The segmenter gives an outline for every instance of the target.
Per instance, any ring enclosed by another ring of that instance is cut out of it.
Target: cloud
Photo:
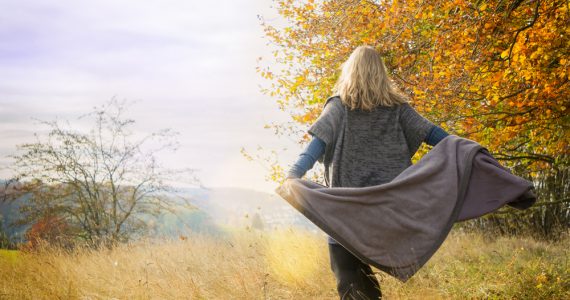
[[[233,166],[245,167],[238,149],[243,146],[254,148],[258,145],[295,145],[290,142],[277,140],[269,131],[262,129],[263,124],[288,118],[270,99],[260,94],[257,85],[262,81],[255,72],[255,61],[258,56],[269,54],[256,16],[270,11],[269,1],[225,0],[216,2],[179,0],[145,1],[125,0],[82,1],[60,0],[37,1],[27,0],[12,1],[0,0],[0,75],[0,140],[10,136],[10,145],[19,141],[13,136],[14,130],[32,131],[38,129],[30,118],[51,119],[56,117],[69,118],[83,113],[92,107],[114,97],[141,101],[132,108],[133,117],[138,121],[137,130],[149,132],[157,128],[170,127],[181,133],[182,152],[165,159],[174,163],[202,168],[205,177],[214,179],[220,172],[207,170],[223,170],[225,161],[231,161]],[[262,169],[251,168],[249,176],[252,187],[267,187]],[[0,155],[5,155],[8,150],[5,146],[0,151]],[[289,153],[291,159],[297,153]]]

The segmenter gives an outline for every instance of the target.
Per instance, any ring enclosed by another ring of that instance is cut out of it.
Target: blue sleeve
[[[448,133],[438,126],[434,125],[431,129],[425,140],[425,142],[429,145],[434,146],[440,141],[444,138],[449,135]]]
[[[313,138],[304,151],[300,154],[298,159],[296,163],[292,167],[289,171],[287,178],[300,178],[304,176],[306,172],[312,168],[317,160],[324,154],[326,145],[324,141],[315,136]]]

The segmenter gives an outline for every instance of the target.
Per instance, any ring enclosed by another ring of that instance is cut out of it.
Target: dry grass
[[[202,236],[192,236],[185,240],[146,241],[124,245],[112,250],[80,250],[72,254],[49,250],[34,254],[19,253],[16,258],[11,254],[9,260],[0,252],[0,299],[336,299],[334,278],[329,268],[326,240],[307,233],[288,231],[237,233],[230,240],[218,240]],[[424,268],[405,285],[382,273],[378,274],[386,299],[463,299],[467,298],[570,299],[569,251],[570,238],[555,244],[520,238],[500,238],[489,240],[477,234],[463,234],[455,232]]]

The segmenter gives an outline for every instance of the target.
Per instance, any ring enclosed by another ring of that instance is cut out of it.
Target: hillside
[[[196,232],[217,234],[227,228],[242,228],[252,227],[255,218],[261,221],[262,227],[266,229],[273,229],[293,226],[315,232],[319,231],[316,227],[277,195],[239,188],[214,188],[210,189],[199,188],[183,189],[179,194],[183,199],[187,199],[190,204],[196,207],[196,211],[183,207],[179,208],[175,214],[165,213],[153,222],[154,231],[153,235],[160,235],[175,236],[189,229]],[[184,201],[176,199],[180,203],[184,203]]]
[[[211,189],[189,190],[190,198],[190,202],[209,215],[217,222],[223,224],[233,226],[241,226],[249,224],[252,216],[258,213],[263,221],[268,227],[278,227],[291,225],[305,227],[311,227],[304,217],[295,210],[284,200],[275,194],[264,193],[252,190],[236,188],[215,188]]]
[[[20,206],[25,203],[29,200],[29,196],[25,196],[19,198],[14,201],[8,201],[1,197],[0,198],[0,231],[4,232],[10,240],[12,242],[18,242],[23,241],[25,232],[30,225],[14,225],[13,223],[17,221],[21,217],[20,212]],[[0,179],[0,195],[3,195],[4,191],[4,181]]]
[[[245,228],[252,225],[254,219],[260,220],[263,228],[272,229],[293,226],[316,232],[317,228],[308,221],[277,195],[252,190],[236,188],[186,188],[179,191],[179,193],[170,200],[179,204],[174,214],[166,212],[156,218],[149,217],[145,219],[151,224],[151,236],[177,236],[190,231],[213,234],[217,234],[228,228]],[[22,197],[13,202],[0,202],[0,224],[14,240],[21,240],[23,234],[28,226],[13,227],[9,225],[20,218],[19,206],[29,199],[26,197]],[[186,203],[181,199],[185,199],[197,209],[189,209],[181,204]]]

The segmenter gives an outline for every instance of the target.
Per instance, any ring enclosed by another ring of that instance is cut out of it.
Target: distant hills
[[[20,218],[20,206],[28,201],[29,196],[24,196],[12,202],[4,202],[0,200],[0,229],[10,238],[11,242],[20,242],[24,240],[24,235],[26,231],[30,226],[28,225],[22,225],[16,226],[12,224]]]
[[[272,229],[286,227],[298,227],[313,231],[318,230],[315,226],[277,195],[240,188],[215,188],[209,189],[196,188],[182,190],[180,194],[198,209],[192,210],[184,208],[180,208],[175,215],[168,213],[163,214],[157,221],[157,227],[164,227],[157,232],[173,234],[172,230],[183,231],[187,229],[194,231],[214,233],[221,231],[225,228],[261,227],[265,229]]]
[[[151,229],[150,234],[154,236],[175,236],[182,235],[189,231],[197,232],[215,235],[222,234],[229,228],[243,228],[251,227],[262,229],[270,229],[286,227],[297,227],[312,231],[319,230],[303,216],[277,195],[247,189],[235,188],[186,188],[180,190],[171,200],[181,205],[176,207],[175,213],[166,212],[155,218],[147,218]],[[21,240],[27,226],[12,227],[11,223],[20,218],[19,206],[28,199],[24,197],[13,202],[0,202],[0,225],[16,240]],[[196,208],[192,209],[182,205],[187,202]]]

